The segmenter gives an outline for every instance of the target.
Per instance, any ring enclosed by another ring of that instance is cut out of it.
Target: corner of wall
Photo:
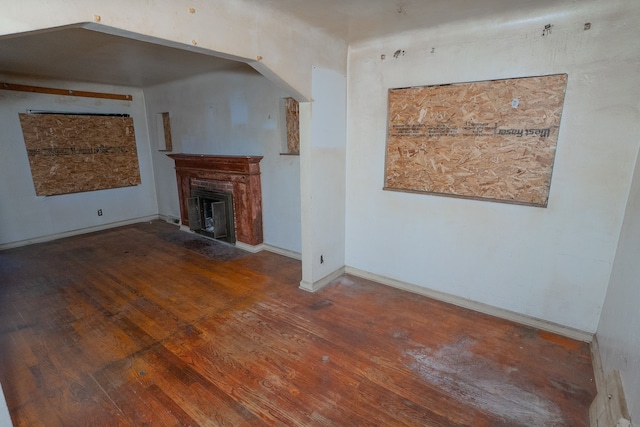
[[[305,280],[301,280],[299,288],[306,291],[314,293],[320,290],[326,286],[345,273],[345,267],[343,266],[326,276],[314,282],[310,282]]]

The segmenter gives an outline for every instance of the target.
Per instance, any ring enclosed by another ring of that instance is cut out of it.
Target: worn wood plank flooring
[[[314,295],[297,289],[301,272],[300,262],[266,252],[222,262],[197,253],[160,237],[175,229],[167,223],[151,222],[0,252],[0,377],[14,426],[246,426],[267,425],[322,426],[588,426],[588,406],[595,394],[589,345],[346,275]]]

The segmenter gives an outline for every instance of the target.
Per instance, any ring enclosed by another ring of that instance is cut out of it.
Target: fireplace
[[[232,193],[207,190],[206,188],[192,185],[188,202],[188,208],[189,228],[194,232],[231,243],[236,243],[235,235],[233,197]]]
[[[240,243],[256,247],[263,242],[262,216],[262,200],[259,162],[262,156],[226,156],[175,154],[169,155],[175,162],[182,225],[196,232],[232,243]]]

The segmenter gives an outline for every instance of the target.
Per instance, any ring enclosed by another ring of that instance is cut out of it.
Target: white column
[[[314,67],[312,74],[312,103],[300,103],[301,218],[302,230],[302,279],[300,286],[303,290],[316,291],[344,272],[345,251],[346,119],[346,76],[330,70]]]

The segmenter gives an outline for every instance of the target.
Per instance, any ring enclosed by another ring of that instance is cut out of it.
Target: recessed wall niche
[[[286,145],[283,144],[283,150],[282,154],[287,154],[298,155],[300,150],[299,114],[299,102],[290,97],[281,99],[281,112],[285,119],[284,134],[284,140],[286,141]]]
[[[156,113],[156,127],[158,148],[160,152],[161,151],[171,152],[173,150],[172,145],[171,129],[170,120],[170,113],[168,112]]]

